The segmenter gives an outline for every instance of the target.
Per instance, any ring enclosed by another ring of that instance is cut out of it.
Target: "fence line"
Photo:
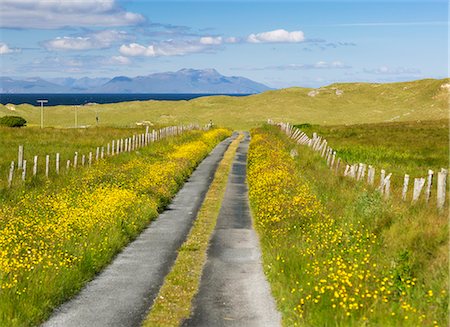
[[[180,135],[188,131],[196,129],[208,130],[212,127],[212,123],[201,127],[197,124],[190,124],[188,125],[170,126],[155,130],[149,131],[149,126],[146,127],[145,133],[136,134],[129,137],[113,140],[107,143],[105,152],[105,146],[96,147],[95,152],[95,159],[92,151],[88,153],[87,160],[87,166],[91,166],[95,162],[108,157],[118,155],[124,152],[131,152],[147,146],[153,143],[168,137]],[[12,160],[7,176],[8,188],[13,186],[15,172],[16,170],[24,183],[27,179],[27,160],[25,160],[24,145],[19,145],[18,149],[17,164]],[[80,167],[79,153],[75,150],[73,160],[68,159],[66,163],[66,170],[75,169]],[[39,172],[38,164],[39,160],[39,156],[35,155],[33,158],[32,177],[37,176]],[[50,173],[50,154],[45,155],[45,176],[48,180]],[[55,153],[55,172],[58,176],[60,172],[60,162],[61,160],[60,153]],[[81,166],[85,167],[86,155],[81,153]]]
[[[269,119],[268,123],[272,125],[277,125],[289,137],[298,143],[309,147],[314,151],[318,152],[330,168],[335,174],[339,174],[339,168],[343,160],[339,157],[335,161],[336,151],[329,146],[326,140],[314,133],[311,139],[304,132],[288,123],[275,123]],[[357,164],[345,164],[344,176],[355,179],[357,181],[364,181],[370,185],[374,185],[376,170],[372,165],[367,165],[362,162]],[[425,202],[429,203],[432,190],[434,173],[432,170],[428,170],[427,178],[415,178],[413,186],[412,204],[418,201],[426,183],[425,192]],[[441,168],[437,175],[436,192],[437,203],[436,201],[437,208],[441,211],[444,209],[446,198],[446,185],[448,173],[447,169]],[[386,174],[385,169],[380,169],[380,183],[378,189],[387,200],[391,195],[391,191],[390,184],[392,173]],[[405,173],[402,191],[402,200],[406,202],[410,176]],[[367,179],[365,177],[367,169]],[[333,165],[336,161],[336,166]]]

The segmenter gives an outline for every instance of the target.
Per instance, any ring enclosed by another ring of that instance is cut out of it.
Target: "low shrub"
[[[9,127],[22,127],[26,125],[27,121],[23,118],[19,116],[2,116],[4,117],[0,117],[0,125],[6,126]]]

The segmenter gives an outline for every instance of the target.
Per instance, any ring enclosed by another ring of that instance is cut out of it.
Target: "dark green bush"
[[[27,121],[23,118],[19,116],[2,116],[4,117],[0,117],[0,125],[11,127],[22,127],[26,125]]]

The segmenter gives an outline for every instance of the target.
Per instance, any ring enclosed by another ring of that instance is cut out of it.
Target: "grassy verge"
[[[157,326],[178,326],[191,314],[191,303],[194,296],[197,293],[204,264],[206,261],[206,254],[210,238],[216,224],[217,219],[226,187],[229,172],[238,146],[243,136],[242,133],[237,139],[232,142],[219,165],[207,194],[193,226],[186,241],[181,247],[175,263],[171,271],[167,276],[161,289],[146,319],[143,324],[144,327]]]
[[[47,128],[43,129],[30,127],[20,128],[14,128],[0,127],[0,188],[5,187],[10,164],[13,160],[17,166],[18,146],[24,145],[24,158],[28,163],[28,176],[31,176],[31,169],[34,155],[39,155],[38,176],[43,176],[45,167],[45,155],[51,155],[51,165],[50,173],[51,177],[55,177],[55,157],[56,153],[60,153],[61,158],[61,172],[65,172],[65,164],[68,159],[73,160],[74,153],[77,151],[80,155],[80,162],[82,153],[86,155],[91,151],[95,154],[96,147],[105,145],[113,140],[130,136],[134,134],[143,133],[146,129],[142,127],[136,128],[111,128],[107,127],[80,129],[69,129]]]
[[[341,157],[346,163],[365,163],[376,167],[377,171],[384,168],[388,173],[393,173],[392,180],[393,185],[402,186],[404,174],[408,174],[413,178],[426,176],[428,169],[432,169],[436,174],[440,169],[449,167],[449,119],[431,121],[418,121],[372,124],[324,126],[300,126],[301,129],[311,136],[313,132],[327,139],[329,145],[337,151],[337,157]]]
[[[286,326],[448,326],[448,220],[436,211],[420,205],[410,207],[394,201],[384,202],[378,192],[361,183],[331,174],[322,158],[305,147],[300,147],[290,141],[274,127],[254,130],[249,152],[248,167],[249,195],[257,229],[259,233],[263,252],[264,269]],[[294,159],[289,156],[290,150],[296,146],[300,155]]]
[[[195,131],[161,141],[133,153],[127,153],[109,159],[75,173],[68,173],[65,179],[61,178],[37,188],[32,188],[0,204],[0,326],[23,326],[36,325],[47,317],[53,308],[69,298],[108,263],[120,249],[137,236],[140,232],[170,200],[197,165],[212,149],[218,142],[230,134],[228,130],[216,129],[207,132]]]

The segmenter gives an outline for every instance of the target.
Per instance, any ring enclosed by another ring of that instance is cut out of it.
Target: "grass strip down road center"
[[[241,133],[239,137],[232,142],[219,165],[207,194],[193,226],[185,243],[180,247],[177,259],[171,271],[166,277],[165,281],[146,319],[143,323],[143,327],[156,326],[179,326],[184,319],[188,318],[191,312],[192,300],[197,293],[203,268],[206,261],[206,254],[210,239],[215,227],[226,188],[229,173],[237,148],[243,137]]]

